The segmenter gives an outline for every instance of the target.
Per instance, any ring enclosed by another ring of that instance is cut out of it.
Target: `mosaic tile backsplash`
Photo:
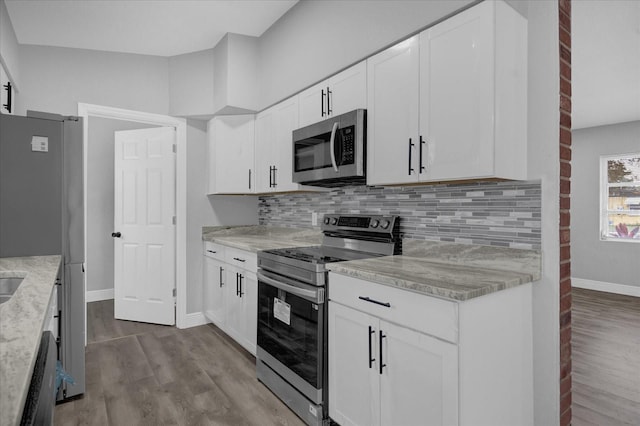
[[[539,182],[520,181],[516,182],[488,182],[400,187],[348,187],[320,193],[302,193],[259,196],[259,223],[263,225],[302,228],[312,227],[312,212],[318,212],[319,224],[324,214],[332,213],[347,214],[383,214],[400,216],[400,232],[404,238],[453,242],[527,249],[541,249],[541,190]]]

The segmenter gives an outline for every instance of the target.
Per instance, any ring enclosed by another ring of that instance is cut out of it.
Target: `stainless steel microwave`
[[[336,187],[350,185],[364,185],[366,181],[365,171],[366,163],[366,110],[358,109],[293,131],[293,182],[310,185],[325,187]]]

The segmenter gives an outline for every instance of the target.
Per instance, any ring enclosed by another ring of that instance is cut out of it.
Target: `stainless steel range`
[[[323,239],[322,245],[316,246],[267,250],[258,253],[258,312],[257,341],[257,377],[309,425],[320,425],[328,421],[327,350],[327,263],[360,259],[401,253],[399,222],[396,216],[364,215],[326,215],[322,223]]]

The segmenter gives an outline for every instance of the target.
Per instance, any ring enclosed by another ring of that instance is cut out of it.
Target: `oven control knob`
[[[338,219],[334,217],[335,218],[331,218],[331,225],[336,225],[338,221]]]
[[[373,228],[377,228],[379,224],[379,221],[377,220],[373,220],[370,225]]]
[[[328,225],[330,221],[330,218],[329,217],[325,217],[324,220],[324,224]]]
[[[382,229],[387,229],[389,227],[390,223],[388,220],[383,220],[380,225]]]

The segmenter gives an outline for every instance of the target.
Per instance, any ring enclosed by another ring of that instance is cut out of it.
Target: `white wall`
[[[327,0],[323,1],[300,1],[259,38],[259,60],[260,66],[259,85],[260,89],[259,104],[261,109],[277,102],[368,56],[472,2],[468,0],[392,1]]]
[[[572,277],[592,281],[630,286],[640,288],[640,275],[637,270],[640,257],[640,243],[601,241],[599,216],[600,208],[600,155],[626,154],[640,151],[640,121],[624,123],[574,130],[572,142],[572,190],[571,213],[572,259]]]
[[[184,117],[208,117],[213,112],[214,94],[214,62],[213,49],[201,51],[170,57],[168,62],[169,70],[170,115]]]
[[[87,238],[87,267],[86,284],[87,292],[99,292],[113,289],[114,279],[114,246],[111,234],[114,230],[114,132],[121,130],[130,130],[154,127],[150,125],[127,121],[94,117],[90,117],[87,150],[87,222],[86,226]],[[110,294],[109,293],[95,293],[94,298],[102,298]]]
[[[528,5],[528,82],[528,167],[529,179],[540,179],[542,192],[541,230],[542,234],[542,279],[533,285],[534,425],[555,425],[559,423],[559,364],[559,164],[559,90],[558,5],[556,1],[543,1],[529,0]]]
[[[77,106],[79,102],[161,114],[169,114],[169,85],[168,58],[77,49],[22,45],[19,52],[22,86],[19,94],[16,98],[16,113],[23,116],[27,109],[70,115],[77,115]]]
[[[18,45],[14,30],[9,17],[4,0],[0,0],[0,64],[4,69],[6,73],[10,78],[16,90],[20,90],[22,85],[20,73],[20,67],[18,55]]]

